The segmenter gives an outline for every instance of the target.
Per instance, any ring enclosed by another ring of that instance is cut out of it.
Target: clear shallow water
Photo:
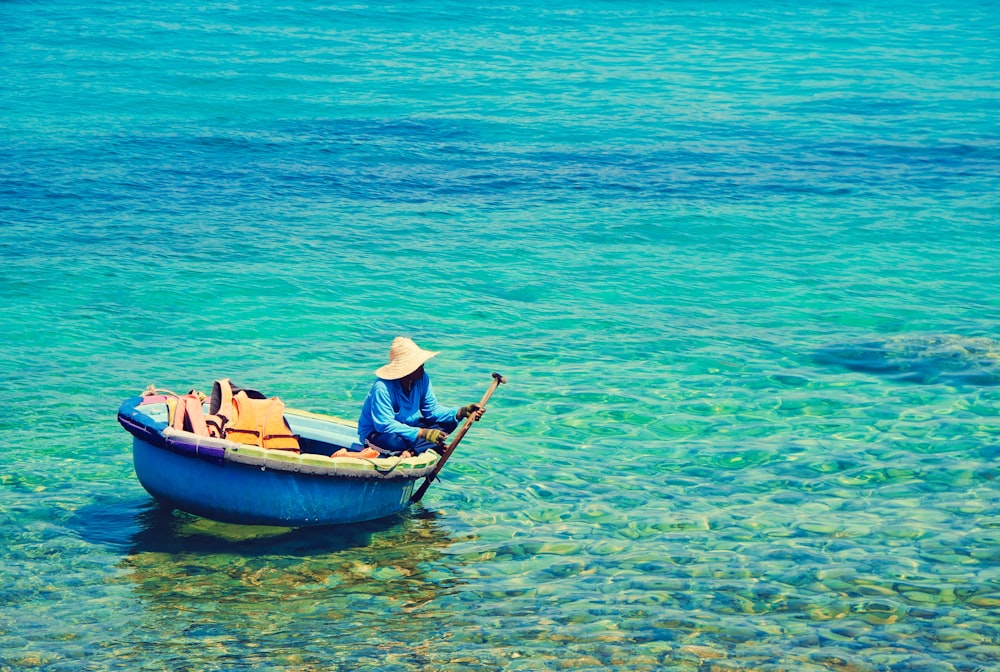
[[[14,669],[463,669],[980,670],[1000,667],[1000,605],[998,255],[998,10],[988,3],[842,3],[831,7],[753,6],[743,2],[618,5],[591,1],[524,5],[412,4],[344,5],[3,3],[0,195],[0,376],[5,467],[0,473],[0,667]],[[440,397],[458,404],[478,399],[496,369],[510,378],[421,505],[402,518],[350,529],[290,531],[226,526],[160,510],[133,477],[128,436],[113,421],[117,403],[151,383],[178,390],[228,375],[311,410],[355,414],[392,337],[400,332],[443,352],[430,366]]]

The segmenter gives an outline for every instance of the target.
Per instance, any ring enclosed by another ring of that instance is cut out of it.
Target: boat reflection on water
[[[129,545],[130,557],[147,553],[163,554],[234,554],[248,557],[278,555],[312,556],[368,547],[381,535],[398,535],[413,525],[412,521],[431,521],[437,516],[433,512],[421,511],[419,515],[396,515],[374,521],[347,525],[295,528],[227,524],[195,516],[154,503],[134,517],[137,528],[131,536]]]
[[[433,513],[420,508],[393,518],[359,525],[293,529],[227,525],[155,507],[140,513],[127,555],[119,562],[142,605],[144,630],[162,635],[159,646],[170,649],[169,658],[185,656],[182,650],[197,641],[199,646],[210,646],[243,665],[258,662],[294,670],[301,661],[303,641],[332,655],[351,642],[355,653],[373,645],[371,627],[381,628],[377,638],[400,642],[421,640],[440,618],[436,600],[460,583],[440,563],[452,541]]]
[[[128,553],[122,564],[138,569],[152,568],[171,561],[182,562],[186,571],[198,566],[208,569],[219,568],[231,575],[234,567],[274,565],[286,572],[293,566],[312,573],[323,570],[355,565],[365,559],[379,566],[372,571],[384,573],[394,571],[407,575],[414,573],[422,563],[432,562],[441,556],[441,551],[454,542],[437,522],[438,513],[421,509],[378,520],[348,525],[301,528],[235,525],[217,522],[153,504],[135,516],[136,528],[131,535]]]
[[[170,657],[183,655],[169,643],[179,636],[207,641],[246,660],[290,649],[287,637],[316,636],[317,631],[347,641],[365,637],[358,624],[389,621],[396,641],[405,641],[432,627],[440,616],[433,602],[460,584],[449,569],[447,548],[457,541],[442,528],[436,513],[420,507],[391,518],[356,525],[291,529],[229,525],[173,511],[147,501],[130,506],[120,502],[77,514],[78,531],[89,540],[120,551],[121,584],[131,585],[141,613],[142,630],[171,650]],[[141,646],[123,646],[122,657],[142,656],[148,641]]]

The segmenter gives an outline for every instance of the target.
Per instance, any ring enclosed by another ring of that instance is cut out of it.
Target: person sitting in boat
[[[424,369],[425,362],[439,353],[421,349],[412,339],[397,336],[390,346],[389,363],[376,370],[377,379],[373,384],[364,402],[358,423],[359,440],[364,445],[373,446],[383,454],[407,457],[432,449],[443,454],[446,438],[457,426],[459,421],[470,416],[478,421],[486,411],[475,403],[458,408],[444,407],[435,399],[429,377]]]

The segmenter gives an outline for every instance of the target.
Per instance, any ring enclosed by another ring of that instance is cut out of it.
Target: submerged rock
[[[983,337],[966,337],[955,335],[911,335],[892,336],[882,340],[870,340],[831,345],[814,352],[814,360],[819,364],[837,366],[854,371],[879,375],[903,381],[925,384],[940,383],[956,385],[1000,385],[1000,341]]]

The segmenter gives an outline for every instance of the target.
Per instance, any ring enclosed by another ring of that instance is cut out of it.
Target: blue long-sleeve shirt
[[[428,421],[432,424],[457,421],[458,409],[445,407],[438,403],[433,393],[429,377],[426,372],[414,385],[408,394],[404,392],[401,381],[377,379],[372,386],[364,402],[358,423],[358,431],[359,439],[362,444],[372,431],[398,434],[412,441],[418,440],[419,428]]]

